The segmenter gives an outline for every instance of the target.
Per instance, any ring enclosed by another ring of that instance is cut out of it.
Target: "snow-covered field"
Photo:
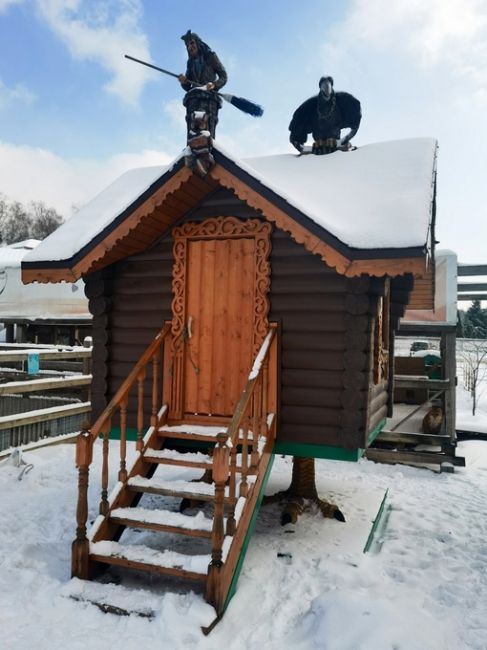
[[[343,507],[348,523],[324,520],[312,512],[305,513],[297,526],[280,527],[277,506],[262,507],[236,592],[225,616],[208,638],[203,636],[199,627],[210,623],[214,613],[197,592],[161,592],[161,579],[148,583],[136,578],[132,584],[142,591],[117,596],[109,585],[98,586],[106,599],[137,607],[146,606],[155,610],[155,619],[105,614],[91,604],[76,601],[67,596],[81,590],[80,582],[70,580],[70,546],[73,538],[77,480],[74,464],[74,447],[68,444],[26,452],[23,458],[35,466],[18,481],[19,469],[9,462],[0,464],[0,649],[5,650],[105,650],[119,646],[125,650],[145,648],[217,650],[290,649],[349,650],[485,650],[487,646],[487,442],[471,441],[459,444],[459,453],[467,458],[467,467],[452,474],[436,474],[425,469],[380,465],[365,460],[355,463],[317,461],[317,484],[323,497],[332,489],[332,498]],[[388,490],[389,520],[371,553],[362,554],[364,502]],[[267,492],[286,486],[290,477],[290,459],[276,458]],[[468,395],[459,387],[459,418],[467,417]],[[96,503],[99,453],[91,475],[92,504]],[[487,412],[481,400],[476,426],[487,432]],[[340,542],[340,536],[358,540],[356,544]]]

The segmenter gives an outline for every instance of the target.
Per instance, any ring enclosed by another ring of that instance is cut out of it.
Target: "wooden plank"
[[[91,561],[115,565],[138,570],[165,575],[167,575],[200,581],[205,581],[207,577],[206,574],[201,574],[180,569],[172,568],[124,559],[119,557],[90,554],[90,559]]]
[[[47,438],[43,438],[37,441],[20,445],[21,450],[24,452],[44,448],[48,446],[57,446],[61,444],[75,444],[79,435],[79,432],[72,432],[74,433],[63,434]],[[11,455],[15,448],[11,446],[10,448],[0,451],[0,459],[5,458]]]
[[[110,520],[114,523],[125,526],[144,529],[183,535],[194,537],[207,538],[211,538],[211,531],[185,528],[176,526],[172,526],[164,524],[150,523],[143,521],[133,519],[129,519],[111,515]]]
[[[213,312],[212,367],[211,384],[212,389],[210,413],[225,415],[233,413],[229,387],[227,383],[230,374],[228,361],[231,357],[235,363],[235,371],[239,371],[239,359],[235,359],[234,352],[239,352],[238,347],[233,345],[231,340],[232,332],[239,333],[238,321],[239,311],[239,290],[229,293],[229,286],[230,258],[235,256],[235,266],[240,270],[242,265],[240,245],[241,240],[217,240],[215,250],[214,293]]]
[[[128,485],[127,489],[132,492],[153,494],[165,496],[173,496],[179,498],[185,498],[196,501],[213,501],[215,497],[214,494],[203,494],[190,492],[189,490],[178,490],[166,488],[148,486]]]
[[[378,462],[393,463],[406,463],[433,465],[438,465],[447,462],[451,463],[456,466],[465,466],[465,458],[456,456],[442,452],[412,451],[398,451],[374,448],[368,448],[365,452],[367,459]]]
[[[413,433],[405,432],[401,432],[386,430],[382,430],[376,440],[379,442],[395,443],[415,445],[423,444],[442,445],[446,444],[450,445],[451,441],[449,435],[437,434]]]
[[[451,385],[450,379],[431,379],[427,377],[411,375],[412,376],[402,375],[394,375],[394,384],[395,388],[425,388],[431,390],[447,390]]]
[[[47,360],[55,360],[78,359],[90,358],[92,355],[92,349],[82,348],[74,350],[65,350],[57,351],[38,349],[33,348],[31,349],[12,351],[0,351],[0,365],[4,362],[23,361],[27,361],[28,357],[28,354],[34,352],[39,355],[40,362]]]
[[[444,408],[445,430],[446,434],[449,435],[452,441],[456,440],[456,368],[456,332],[442,332],[440,347],[443,363],[443,367],[442,371],[448,386],[444,394]]]
[[[25,393],[43,390],[49,390],[57,388],[67,389],[72,387],[85,386],[90,384],[92,380],[92,375],[83,375],[76,377],[50,378],[25,381],[9,382],[4,384],[0,384],[0,395]]]
[[[34,410],[29,412],[0,417],[0,430],[4,430],[25,425],[34,423],[50,421],[64,417],[91,412],[91,404],[87,402],[76,404],[71,404],[64,406]]]

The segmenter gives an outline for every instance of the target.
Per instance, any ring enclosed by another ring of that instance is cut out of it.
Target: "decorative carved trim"
[[[424,277],[427,263],[426,257],[351,260],[323,241],[255,191],[223,167],[217,164],[210,171],[209,176],[221,185],[230,189],[243,201],[263,214],[265,219],[274,223],[280,229],[288,233],[297,243],[301,244],[309,251],[318,256],[329,266],[336,269],[339,274],[354,278],[363,274],[380,277],[387,276],[394,277],[410,273],[417,277]],[[72,268],[44,268],[34,269],[30,268],[22,270],[22,279],[24,283],[37,282],[45,283],[50,282],[75,281],[92,270],[115,245],[125,238],[137,227],[144,217],[152,213],[157,206],[161,205],[170,194],[176,192],[193,174],[188,168],[184,167],[172,177],[151,197]]]
[[[255,239],[255,257],[254,332],[253,351],[255,357],[268,331],[268,316],[270,305],[268,294],[270,287],[270,265],[269,258],[271,246],[270,239],[272,228],[271,224],[254,219],[242,220],[229,216],[212,218],[199,223],[189,222],[173,229],[174,242],[173,251],[174,258],[172,287],[173,291],[172,309],[173,313],[172,327],[173,343],[173,355],[179,344],[179,339],[183,332],[185,322],[187,245],[188,240],[207,239],[223,239],[245,237]]]
[[[339,274],[349,277],[353,277],[365,274],[381,277],[385,275],[396,276],[411,273],[420,277],[425,273],[426,258],[398,258],[371,260],[351,260],[323,241],[240,180],[220,165],[216,164],[210,171],[210,175],[222,185],[230,189],[242,200],[255,209],[261,212],[266,219],[275,223],[278,228],[288,233],[294,241],[304,246],[308,251],[319,256],[329,266],[336,269]]]
[[[374,384],[378,384],[388,379],[389,371],[390,310],[390,281],[387,280],[385,288],[385,295],[378,298],[377,305],[377,312],[374,336],[374,365],[373,372]]]
[[[335,269],[343,275],[350,261],[295,221],[292,218],[245,184],[221,166],[216,164],[210,171],[210,175],[221,184],[230,189],[242,200],[255,209],[261,212],[267,220],[274,222],[280,229],[290,234],[297,243],[304,245],[307,250],[320,256],[324,262]]]
[[[161,205],[169,195],[175,192],[187,181],[191,178],[193,172],[184,166],[149,198],[112,231],[96,246],[90,251],[75,265],[69,269],[26,269],[22,271],[22,280],[26,283],[35,281],[42,282],[59,282],[65,280],[71,282],[78,280],[83,275],[89,273],[93,266],[136,228],[145,217],[153,213],[157,206]]]

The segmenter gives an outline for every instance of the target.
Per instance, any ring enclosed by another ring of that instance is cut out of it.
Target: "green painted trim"
[[[370,446],[372,443],[380,433],[384,427],[386,423],[386,418],[384,418],[377,426],[371,433],[370,431],[367,441],[367,446]]]
[[[372,545],[374,536],[377,529],[384,513],[386,500],[388,495],[388,489],[387,489],[382,500],[379,510],[373,522],[372,527],[362,553],[367,553],[370,549]]]
[[[275,453],[294,456],[320,458],[347,461],[356,462],[363,456],[364,449],[351,449],[325,445],[321,445],[301,443],[281,442],[277,441],[274,450]]]
[[[229,603],[236,592],[237,584],[248,547],[253,531],[259,510],[263,499],[264,493],[273,464],[274,460],[274,452],[270,458],[263,480],[261,487],[247,531],[238,560],[224,605],[223,612],[225,611]]]
[[[112,427],[109,433],[109,439],[116,440],[120,440],[121,435],[121,431],[120,427]],[[137,432],[136,428],[127,428],[126,433],[126,439],[129,441],[137,441]]]

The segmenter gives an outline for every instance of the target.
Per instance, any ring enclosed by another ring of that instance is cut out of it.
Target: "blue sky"
[[[324,73],[334,76],[336,90],[346,90],[361,99],[363,122],[354,142],[359,146],[376,141],[428,135],[439,139],[438,184],[438,235],[440,246],[457,250],[461,262],[486,262],[487,223],[483,189],[486,181],[487,37],[487,0],[305,0],[231,0],[0,0],[0,193],[23,202],[40,198],[69,217],[71,206],[83,204],[128,167],[168,163],[185,145],[183,94],[177,81],[123,59],[125,52],[179,73],[185,70],[186,54],[180,36],[191,27],[217,52],[229,74],[226,91],[258,101],[266,108],[263,119],[253,119],[226,104],[221,111],[216,140],[238,157],[290,152],[287,127],[293,111],[302,101],[316,92],[318,80]]]

